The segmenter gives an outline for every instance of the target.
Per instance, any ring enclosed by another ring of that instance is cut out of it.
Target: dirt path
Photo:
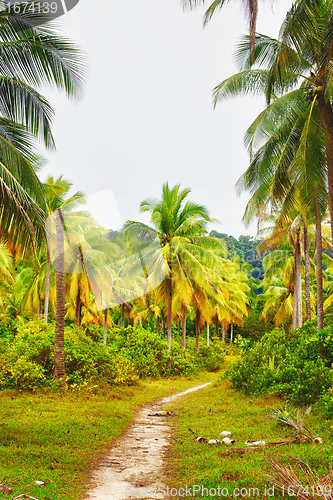
[[[163,467],[163,456],[165,448],[169,444],[168,439],[171,428],[165,423],[170,416],[162,409],[165,404],[188,393],[204,388],[212,382],[191,388],[185,391],[152,403],[141,408],[131,428],[120,437],[94,473],[92,477],[93,485],[87,494],[86,500],[96,499],[101,500],[125,500],[161,498],[165,498],[162,493],[158,494],[152,494],[147,492],[162,485]]]

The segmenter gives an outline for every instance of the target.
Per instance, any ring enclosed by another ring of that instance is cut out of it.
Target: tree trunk
[[[325,127],[325,135],[326,157],[327,167],[328,183],[329,205],[331,228],[332,242],[333,240],[333,132],[332,111],[330,103],[323,103],[323,111]]]
[[[226,343],[225,342],[227,330],[226,325],[224,319],[222,322],[222,342]]]
[[[200,325],[200,312],[198,308],[196,310],[196,353],[199,353],[199,343]]]
[[[167,288],[168,286],[167,295],[167,335],[168,349],[170,353],[171,351],[172,332],[171,327],[172,329],[172,289],[171,276],[167,277]]]
[[[321,221],[317,193],[314,197],[315,205],[316,229],[316,268],[317,290],[317,330],[319,331],[323,329],[323,315],[324,317],[323,308],[323,291],[322,268],[322,244]]]
[[[121,308],[121,328],[124,328],[125,322],[125,303],[122,303]]]
[[[182,349],[185,350],[186,348],[186,305],[183,301],[182,303]]]
[[[107,344],[107,319],[108,309],[105,309],[104,312],[104,333],[103,344],[105,348]]]
[[[163,337],[165,340],[166,336],[166,328],[165,321],[163,321]]]
[[[216,314],[215,319],[215,336],[217,340],[219,336],[219,326],[218,317]]]
[[[208,348],[210,344],[210,328],[208,322],[207,324],[207,344]]]
[[[300,247],[299,232],[297,233],[296,242],[294,256],[295,267],[294,276],[294,293],[293,316],[293,329],[295,329],[302,326],[302,296],[301,273],[301,256]]]
[[[233,324],[231,324],[231,334],[230,332],[231,338],[231,343],[233,343]]]
[[[304,220],[304,250],[305,272],[305,283],[306,305],[306,315],[307,321],[311,322],[311,312],[310,289],[310,267],[309,244],[308,231]]]
[[[45,288],[44,309],[44,322],[46,323],[48,322],[49,302],[49,297],[50,279],[51,263],[51,259],[49,249],[47,245],[47,264],[46,269]]]
[[[80,327],[81,325],[81,307],[80,288],[78,288],[78,291],[76,299],[75,318],[75,323],[77,327]]]
[[[160,328],[160,320],[158,316],[157,318],[156,326],[156,330],[157,334],[159,334]]]
[[[56,248],[56,316],[55,333],[54,356],[54,374],[53,376],[54,380],[62,379],[62,386],[66,386],[65,377],[64,350],[64,328],[65,306],[65,294],[64,249],[64,230],[63,215],[61,209],[57,209],[56,216],[56,241],[57,239]]]

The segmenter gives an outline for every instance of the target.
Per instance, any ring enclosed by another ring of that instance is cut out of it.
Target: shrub
[[[246,351],[242,359],[230,367],[227,373],[234,388],[242,390],[247,394],[255,394],[262,393],[279,394],[287,397],[290,402],[297,405],[305,405],[315,403],[332,384],[332,372],[326,365],[323,353],[329,354],[331,340],[327,341],[327,335],[315,334],[311,326],[306,326],[305,328],[290,332],[286,332],[281,329],[275,329],[267,334],[251,348]]]
[[[330,388],[327,392],[322,395],[321,396],[315,405],[315,409],[319,412],[328,420],[333,420],[333,388]]]
[[[99,327],[91,328],[88,333],[72,326],[66,326],[64,343],[66,375],[67,385],[77,388],[91,386],[97,383],[105,383],[113,385],[133,385],[141,378],[175,375],[193,376],[200,370],[216,371],[221,367],[224,357],[224,346],[219,342],[215,342],[209,347],[205,346],[203,340],[200,341],[200,353],[196,356],[194,340],[190,338],[188,348],[184,353],[178,341],[173,341],[171,357],[171,367],[168,366],[169,354],[166,341],[159,335],[141,327],[113,328],[110,333],[107,347],[102,346],[102,332]],[[3,347],[0,351],[0,388],[12,388],[20,390],[32,390],[47,385],[51,387],[57,386],[53,382],[54,324],[46,324],[41,321],[31,321],[19,327],[17,335],[10,341],[2,339],[0,343]]]

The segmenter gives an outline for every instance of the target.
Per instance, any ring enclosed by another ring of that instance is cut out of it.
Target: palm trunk
[[[185,350],[186,348],[186,305],[183,301],[182,303],[182,349]]]
[[[105,348],[107,344],[107,319],[108,309],[105,309],[104,312],[104,333],[103,344]]]
[[[44,309],[44,322],[46,323],[48,322],[49,302],[49,297],[50,279],[51,263],[51,259],[49,249],[47,245],[47,264],[46,269],[45,288]]]
[[[299,235],[298,231],[297,235],[294,256],[295,267],[294,286],[294,294],[293,317],[293,329],[295,329],[302,326],[302,297],[301,274],[301,257]]]
[[[167,279],[167,288],[168,286],[167,295],[168,293],[167,300],[167,333],[168,351],[171,352],[172,331],[171,329],[172,327],[172,287],[171,278],[170,275]]]
[[[54,380],[62,379],[62,386],[66,385],[65,378],[64,349],[64,328],[65,306],[65,294],[64,249],[64,230],[63,215],[61,209],[57,209],[56,214],[56,241],[57,239],[56,248],[56,316],[55,333],[54,356]]]
[[[199,353],[199,343],[200,325],[200,312],[198,308],[196,310],[196,353]]]
[[[304,222],[304,250],[305,272],[305,283],[306,305],[306,315],[307,321],[311,322],[311,311],[310,290],[310,266],[309,245],[309,241],[307,228]]]
[[[208,348],[210,344],[210,328],[208,322],[207,324],[207,344]]]
[[[218,339],[219,333],[219,326],[218,317],[216,314],[215,319],[215,335],[216,339]]]
[[[231,343],[233,343],[233,324],[231,324],[231,334],[230,332],[231,338]]]
[[[327,166],[328,184],[329,206],[331,227],[332,242],[333,240],[333,132],[332,111],[330,103],[326,103],[322,104],[325,127],[325,135],[326,157]]]
[[[121,308],[121,328],[124,328],[125,322],[125,303],[122,303]]]
[[[76,299],[76,303],[75,318],[75,322],[77,327],[80,327],[81,325],[81,303],[80,292],[80,288],[78,288],[78,291]]]
[[[225,344],[225,340],[227,331],[226,325],[224,319],[222,322],[222,342],[224,342]]]
[[[317,290],[317,330],[319,331],[323,329],[323,315],[324,317],[323,308],[323,291],[322,268],[322,243],[321,222],[319,209],[318,198],[316,193],[314,197],[315,205],[316,229],[316,268]]]

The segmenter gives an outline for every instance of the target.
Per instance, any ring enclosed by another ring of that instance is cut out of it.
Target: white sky
[[[84,99],[76,104],[69,103],[64,96],[48,92],[48,96],[57,113],[53,129],[58,151],[48,155],[49,162],[40,175],[43,180],[49,175],[62,176],[74,183],[74,188],[88,194],[104,191],[104,194],[92,196],[96,209],[88,205],[97,218],[103,208],[103,223],[110,221],[109,227],[115,229],[110,207],[114,207],[113,193],[122,221],[129,219],[149,222],[148,215],[139,213],[139,203],[147,197],[159,197],[164,182],[191,188],[190,200],[206,205],[211,216],[222,223],[209,228],[237,237],[241,234],[255,234],[255,223],[247,230],[241,221],[248,198],[247,194],[237,197],[234,186],[237,180],[248,166],[248,155],[243,146],[243,135],[248,126],[264,106],[264,101],[248,96],[220,103],[214,111],[212,105],[211,90],[220,82],[237,71],[233,56],[237,39],[248,30],[241,1],[234,0],[224,7],[203,31],[202,26],[203,8],[183,12],[180,0],[80,0],[78,6],[60,19],[63,30],[86,52],[89,63],[89,75]],[[257,31],[275,37],[292,0],[275,0],[273,4],[261,1]],[[106,202],[105,190],[111,190],[111,203]]]

